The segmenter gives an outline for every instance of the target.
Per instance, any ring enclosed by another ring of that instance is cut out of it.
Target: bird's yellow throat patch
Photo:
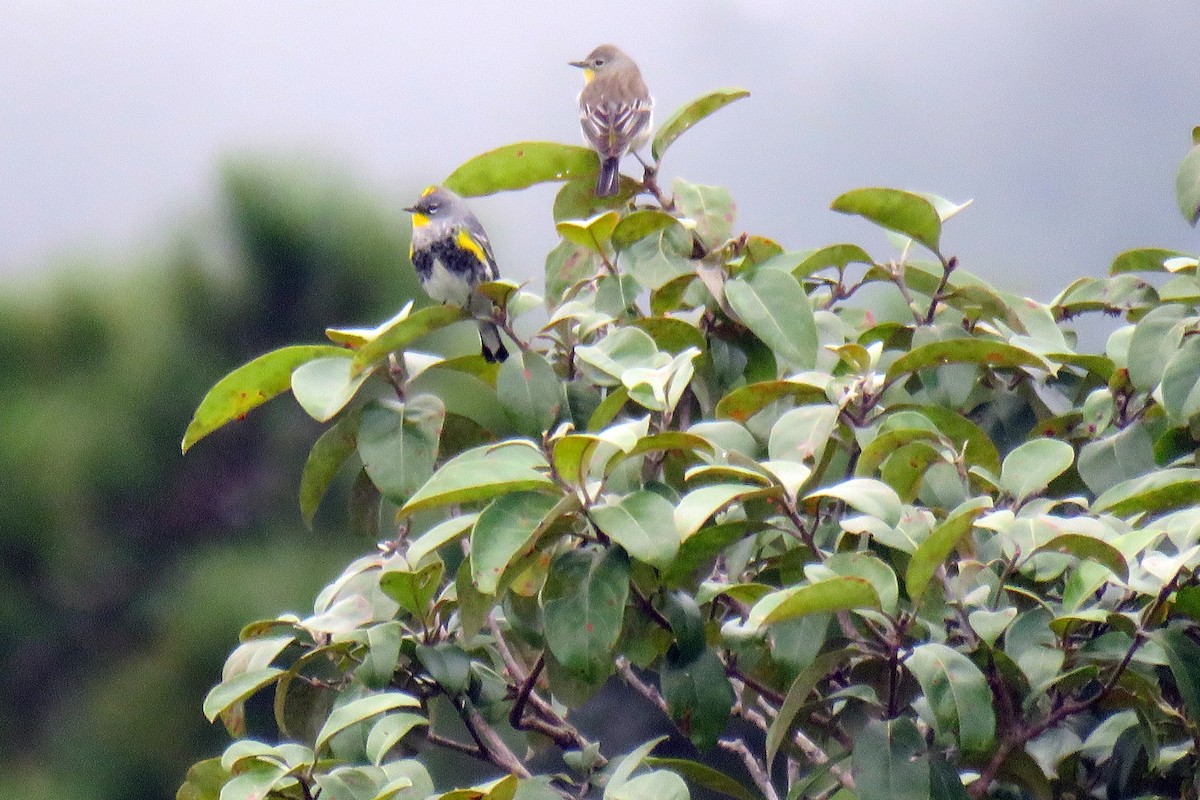
[[[414,228],[426,226],[430,223],[430,218],[426,215],[418,213],[412,213],[412,224]]]
[[[590,83],[595,77],[595,71],[591,69],[584,68],[583,72],[585,83],[586,84]]]
[[[486,255],[482,247],[473,239],[465,228],[460,228],[457,233],[456,238],[456,244],[461,248],[473,254],[477,260],[484,264],[487,260]]]

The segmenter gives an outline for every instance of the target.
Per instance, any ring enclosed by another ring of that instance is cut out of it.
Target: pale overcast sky
[[[708,89],[741,85],[754,93],[687,134],[667,157],[665,176],[728,185],[740,205],[739,226],[798,250],[851,239],[887,252],[865,223],[828,212],[829,200],[848,188],[878,184],[930,191],[976,204],[949,225],[943,240],[967,268],[1011,289],[1048,300],[1070,275],[1101,274],[1118,251],[1148,244],[1196,251],[1197,236],[1175,211],[1172,178],[1200,115],[1195,52],[1200,36],[1200,2],[1097,2],[1093,0],[834,2],[775,0],[640,2],[284,2],[277,0],[74,2],[0,0],[0,274],[31,274],[79,253],[122,254],[153,243],[214,198],[216,161],[242,151],[326,156],[400,206],[418,187],[441,179],[467,156],[525,138],[579,142],[575,100],[581,75],[566,64],[604,40],[619,44],[639,61],[663,119],[673,108]],[[545,251],[553,244],[549,188],[475,201],[508,276],[539,279]]]

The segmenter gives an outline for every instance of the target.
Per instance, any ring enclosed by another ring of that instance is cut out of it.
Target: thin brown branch
[[[736,755],[741,758],[751,778],[766,800],[779,800],[779,796],[764,765],[758,760],[743,740],[739,739],[719,739],[717,743],[719,747]]]
[[[617,670],[628,685],[658,708],[665,714],[669,714],[666,702],[658,689],[644,682],[636,675],[630,662],[625,657],[621,657],[616,660]]]

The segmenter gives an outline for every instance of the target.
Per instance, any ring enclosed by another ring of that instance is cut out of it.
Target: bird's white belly
[[[428,295],[433,299],[440,302],[453,304],[466,309],[471,292],[471,287],[464,275],[447,270],[440,259],[434,259],[430,276],[424,283],[423,287]]]

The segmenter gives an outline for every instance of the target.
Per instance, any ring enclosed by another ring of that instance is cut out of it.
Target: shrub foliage
[[[658,168],[670,145],[692,125],[746,93],[723,89],[681,108],[660,128],[644,180],[625,179],[617,198],[595,199],[593,152],[554,143],[515,143],[467,161],[445,183],[468,197],[561,181],[552,212],[562,241],[546,256],[545,301],[508,280],[484,285],[515,348],[504,365],[488,364],[446,332],[474,327],[457,308],[409,306],[374,329],[328,329],[331,344],[286,346],[245,364],[207,393],[186,433],[184,447],[287,390],[326,430],[311,448],[299,490],[301,514],[311,519],[337,472],[353,469],[352,525],[383,540],[319,594],[312,614],[250,623],[203,708],[236,738],[221,757],[196,764],[178,796],[189,800],[580,797],[614,800],[680,800],[699,790],[744,800],[1100,796],[1195,797],[1200,721],[1200,508],[1200,430],[1200,294],[1195,257],[1150,248],[1119,254],[1106,277],[1081,277],[1046,304],[1000,291],[957,265],[942,230],[965,205],[891,188],[861,188],[836,197],[831,208],[888,230],[896,252],[884,258],[848,242],[798,252],[737,229],[729,191],[679,180],[662,187]],[[680,756],[652,755],[662,736],[616,752],[607,735],[618,723],[588,731],[577,711],[609,683],[641,696],[614,714],[670,720]],[[435,785],[426,764],[439,749],[487,764],[496,780],[469,788]],[[1069,322],[1082,313],[1119,316],[1100,353],[1081,347]],[[1200,157],[1188,157],[1177,181],[1181,207],[1190,221],[1200,205]],[[526,341],[524,319],[543,305],[545,323]]]

